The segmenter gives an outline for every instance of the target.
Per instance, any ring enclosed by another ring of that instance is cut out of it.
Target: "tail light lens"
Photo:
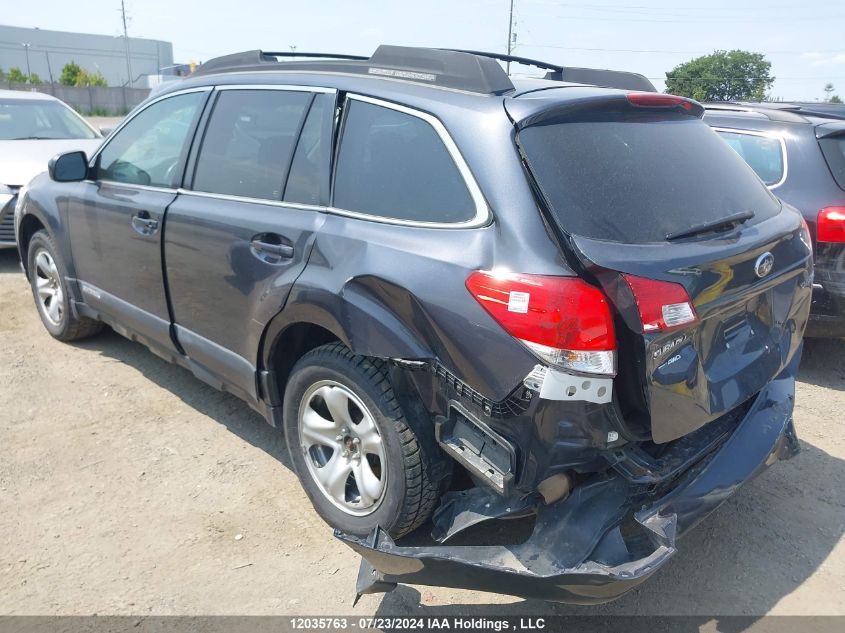
[[[550,364],[575,371],[611,375],[615,373],[615,355],[616,343],[612,317],[607,299],[601,291],[580,279],[537,275],[475,271],[466,280],[466,288],[488,313],[510,334],[520,340],[540,358]]]
[[[680,284],[655,280],[629,275],[622,275],[634,295],[640,316],[644,333],[661,332],[668,331],[697,322],[698,318],[686,289]]]
[[[817,218],[816,237],[818,242],[841,243],[845,243],[845,207],[827,207],[820,211]]]

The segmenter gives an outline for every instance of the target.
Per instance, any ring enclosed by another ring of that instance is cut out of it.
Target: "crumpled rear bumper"
[[[357,588],[358,594],[388,591],[398,583],[464,588],[552,601],[585,604],[605,602],[620,596],[646,580],[671,558],[676,550],[676,539],[702,520],[744,484],[778,460],[791,458],[799,449],[792,420],[796,360],[760,394],[730,437],[716,450],[684,473],[669,486],[658,490],[637,484],[615,473],[599,477],[575,489],[566,500],[540,508],[532,534],[525,543],[503,546],[448,546],[409,547],[396,545],[386,533],[378,529],[365,539],[335,531],[335,535],[363,557]]]

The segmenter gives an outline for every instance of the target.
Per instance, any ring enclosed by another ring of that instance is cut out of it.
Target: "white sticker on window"
[[[530,293],[523,292],[512,291],[509,293],[508,312],[527,313],[530,296]]]

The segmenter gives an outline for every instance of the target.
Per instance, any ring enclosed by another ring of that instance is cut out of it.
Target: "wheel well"
[[[286,328],[274,341],[271,356],[270,367],[275,374],[279,392],[283,396],[286,383],[293,367],[300,358],[310,351],[325,344],[341,341],[332,332],[320,326],[310,323],[297,323]]]
[[[21,252],[21,260],[26,270],[28,259],[28,246],[32,237],[37,231],[46,229],[41,221],[36,217],[28,213],[22,218],[19,229],[19,241]]]

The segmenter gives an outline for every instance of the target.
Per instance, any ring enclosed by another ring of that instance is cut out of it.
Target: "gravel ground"
[[[387,595],[366,596],[352,609],[358,558],[337,540],[312,510],[291,469],[281,436],[239,400],[205,386],[190,374],[111,332],[74,346],[53,341],[40,323],[14,251],[0,251],[0,582],[0,614],[343,614],[366,615],[669,614],[688,615],[845,614],[845,445],[842,434],[845,408],[845,342],[811,341],[807,344],[798,387],[796,421],[803,451],[795,460],[776,465],[733,497],[681,543],[678,555],[645,585],[612,604],[593,607],[572,607],[478,592],[404,586]]]

